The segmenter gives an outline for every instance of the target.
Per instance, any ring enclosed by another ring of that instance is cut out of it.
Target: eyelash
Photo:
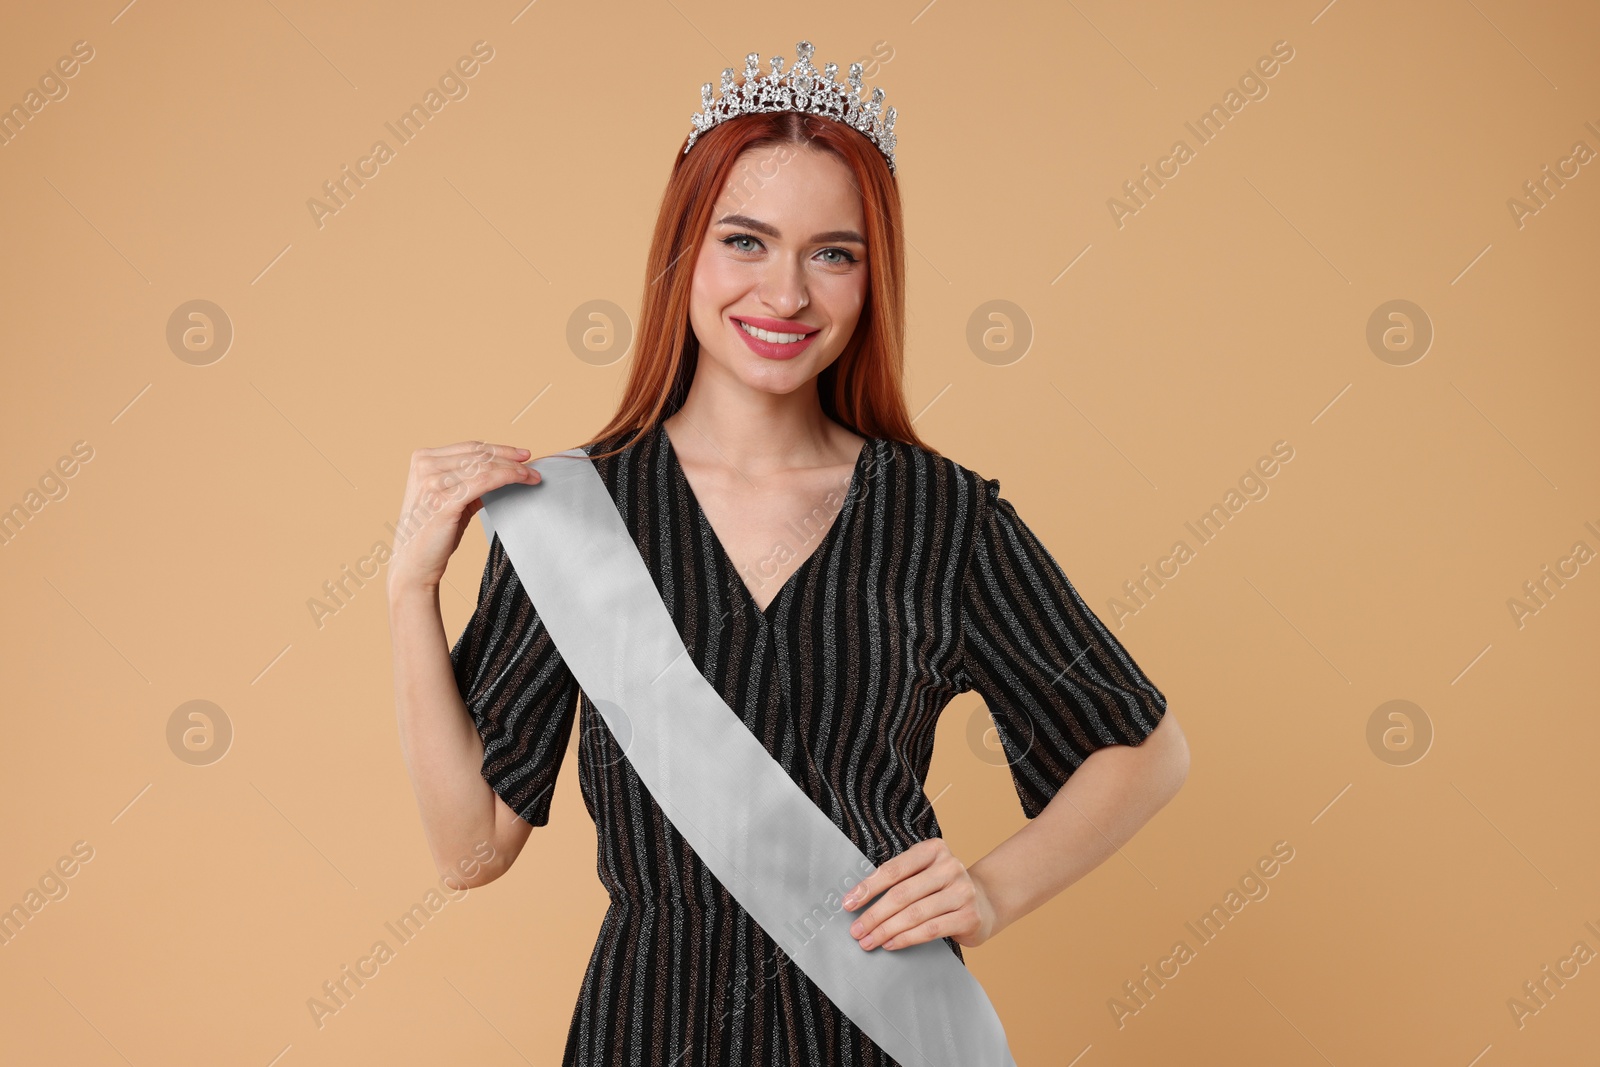
[[[857,258],[847,249],[835,246],[821,250],[825,251],[836,251],[847,257],[842,261],[835,261],[828,265],[837,266],[847,266],[858,262]],[[760,240],[748,234],[734,234],[720,240],[725,246],[729,246],[733,241],[748,240],[760,244]]]

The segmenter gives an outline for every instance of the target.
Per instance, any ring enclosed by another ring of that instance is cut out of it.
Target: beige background
[[[19,903],[79,840],[94,855],[0,952],[0,1058],[8,1063],[143,1064],[556,1063],[605,900],[570,752],[552,816],[507,878],[447,904],[409,944],[385,928],[435,885],[396,738],[383,586],[376,578],[318,627],[307,604],[390,533],[411,448],[481,436],[553,452],[588,437],[612,409],[627,362],[569,349],[568,318],[593,299],[637,313],[649,224],[702,84],[752,50],[786,55],[806,36],[822,62],[865,59],[900,113],[900,177],[910,230],[910,404],[930,442],[1002,486],[1097,611],[1158,559],[1280,439],[1295,457],[1117,633],[1167,694],[1193,745],[1193,773],[1178,799],[1103,867],[970,956],[1024,1064],[1568,1064],[1594,1062],[1600,962],[1590,962],[1519,1026],[1507,1002],[1582,944],[1600,952],[1594,663],[1600,564],[1589,563],[1519,627],[1507,602],[1582,543],[1600,550],[1593,318],[1600,165],[1591,161],[1520,226],[1507,202],[1574,150],[1600,151],[1599,13],[1582,3],[1124,5],[805,4],[804,15],[725,2],[386,4],[109,2],[10,6],[0,42],[0,104],[18,103],[80,39],[94,54],[0,151],[4,378],[0,506],[20,505],[79,440],[94,454],[0,551],[6,623],[0,905]],[[956,853],[974,860],[1022,824],[1009,778],[967,734],[983,704],[970,693],[945,713],[928,790]],[[495,50],[467,87],[320,229],[306,205],[480,39]],[[222,307],[236,334],[222,359],[194,366],[168,348],[167,319],[195,298]],[[190,766],[168,746],[168,721],[189,700],[214,702],[234,730],[224,759]],[[1187,930],[1281,840],[1295,855],[1208,945]],[[1187,129],[1281,40],[1294,53],[1208,145]],[[1366,338],[1373,313],[1403,298],[1432,323],[1433,343],[1381,359]],[[395,956],[321,1029],[306,1002],[382,938]],[[992,299],[1020,307],[1033,342],[978,358],[968,320]],[[1432,743],[1380,759],[1368,721],[1389,700],[1413,701]],[[443,606],[452,639],[469,615],[486,548],[476,524],[452,564]],[[1107,204],[1182,137],[1195,155],[1121,227]],[[1120,1028],[1107,1003],[1183,939],[1195,956]]]

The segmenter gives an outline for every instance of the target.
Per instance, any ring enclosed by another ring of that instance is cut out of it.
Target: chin
[[[749,353],[751,362],[746,362],[738,369],[737,378],[751,389],[778,395],[786,395],[814,380],[813,364],[808,360],[801,366],[792,361],[778,365]]]

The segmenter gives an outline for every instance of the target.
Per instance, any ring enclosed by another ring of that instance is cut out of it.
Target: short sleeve
[[[1059,565],[999,491],[998,479],[981,479],[976,531],[962,586],[960,652],[956,677],[960,691],[975,689],[985,699],[998,732],[1025,816],[1030,819],[1042,811],[1073,771],[1094,751],[1111,744],[1138,745],[1153,731],[1166,711],[1166,698],[1083,601]]]
[[[492,539],[475,610],[450,653],[457,684],[485,747],[481,774],[497,794],[528,823],[538,827],[547,824],[556,778],[565,754],[576,713],[579,686],[542,623],[497,534]]]

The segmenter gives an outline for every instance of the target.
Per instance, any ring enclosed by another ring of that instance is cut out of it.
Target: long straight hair
[[[815,378],[824,414],[860,435],[898,440],[938,453],[916,436],[904,400],[905,259],[901,204],[897,184],[878,148],[861,133],[838,121],[805,113],[783,111],[740,116],[723,122],[698,138],[692,151],[679,150],[662,199],[649,252],[633,362],[617,410],[607,424],[581,448],[594,445],[618,432],[649,429],[681,408],[698,362],[699,345],[689,323],[693,272],[716,203],[740,154],[750,149],[773,146],[830,151],[847,166],[863,202],[869,286],[857,326],[840,355]],[[591,458],[613,455],[623,449],[591,453]]]

